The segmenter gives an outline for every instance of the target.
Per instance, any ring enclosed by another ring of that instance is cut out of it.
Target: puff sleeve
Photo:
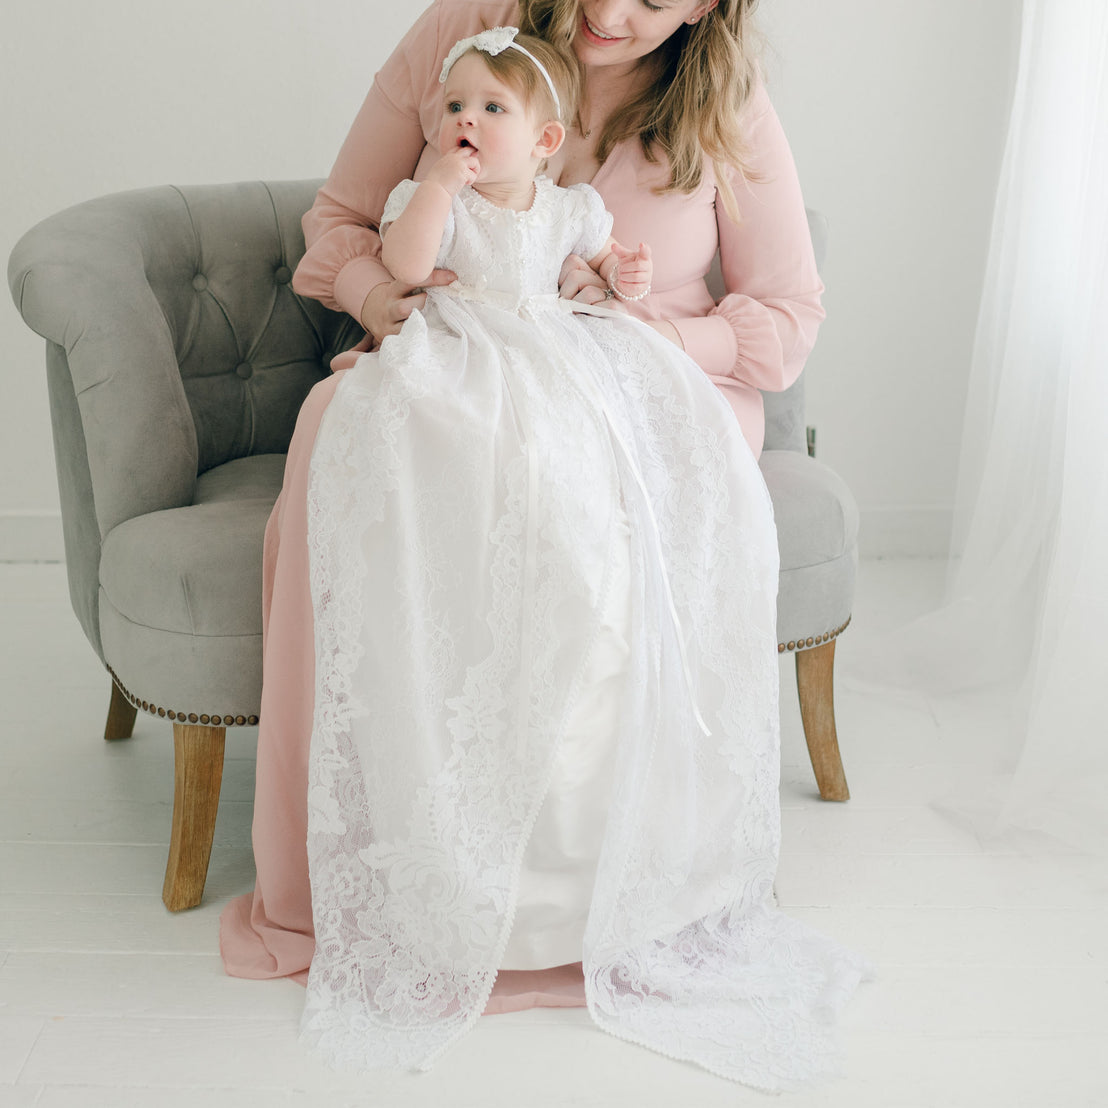
[[[612,233],[613,217],[607,210],[599,193],[589,184],[575,184],[566,189],[570,203],[570,220],[576,231],[576,240],[568,251],[585,259],[592,259],[602,250]]]
[[[380,225],[380,235],[385,236],[388,231],[388,226],[399,217],[411,201],[419,187],[418,183],[410,179],[402,181],[393,189],[385,203]],[[455,217],[452,203],[445,220],[443,233],[436,259],[436,265],[443,267],[454,239]]]

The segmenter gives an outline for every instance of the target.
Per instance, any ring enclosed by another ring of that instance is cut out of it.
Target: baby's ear
[[[549,120],[544,124],[534,150],[534,156],[542,159],[546,159],[554,155],[563,143],[566,135],[566,131],[563,125],[557,120]]]

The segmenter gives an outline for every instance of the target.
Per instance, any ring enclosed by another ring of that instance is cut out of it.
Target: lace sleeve
[[[587,259],[595,257],[603,248],[612,231],[613,217],[606,209],[603,200],[597,191],[587,184],[578,184],[569,187],[572,225],[577,228],[576,239],[569,251]]]

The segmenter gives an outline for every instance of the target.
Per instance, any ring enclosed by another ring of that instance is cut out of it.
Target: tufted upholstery
[[[47,340],[46,358],[71,599],[80,624],[115,680],[106,738],[129,736],[136,707],[174,720],[177,767],[173,833],[164,897],[171,908],[199,902],[214,827],[224,727],[255,722],[261,701],[261,552],[265,522],[281,484],[284,457],[300,404],[336,352],[355,345],[362,333],[352,320],[294,294],[289,281],[304,248],[300,223],[319,181],[150,188],[89,201],[47,219],[19,241],[8,264],[11,292],[27,323]],[[805,455],[802,384],[767,399],[767,447],[763,467],[775,501],[782,542],[781,626],[803,645],[842,623],[852,595],[857,518],[842,482]]]

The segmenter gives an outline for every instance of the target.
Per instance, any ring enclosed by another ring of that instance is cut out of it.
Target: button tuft
[[[243,380],[247,380],[251,378],[254,371],[252,365],[248,362],[243,362],[236,367],[235,372],[238,377]]]
[[[197,274],[192,281],[192,286],[197,292],[205,290],[208,286],[208,279],[202,274]]]

